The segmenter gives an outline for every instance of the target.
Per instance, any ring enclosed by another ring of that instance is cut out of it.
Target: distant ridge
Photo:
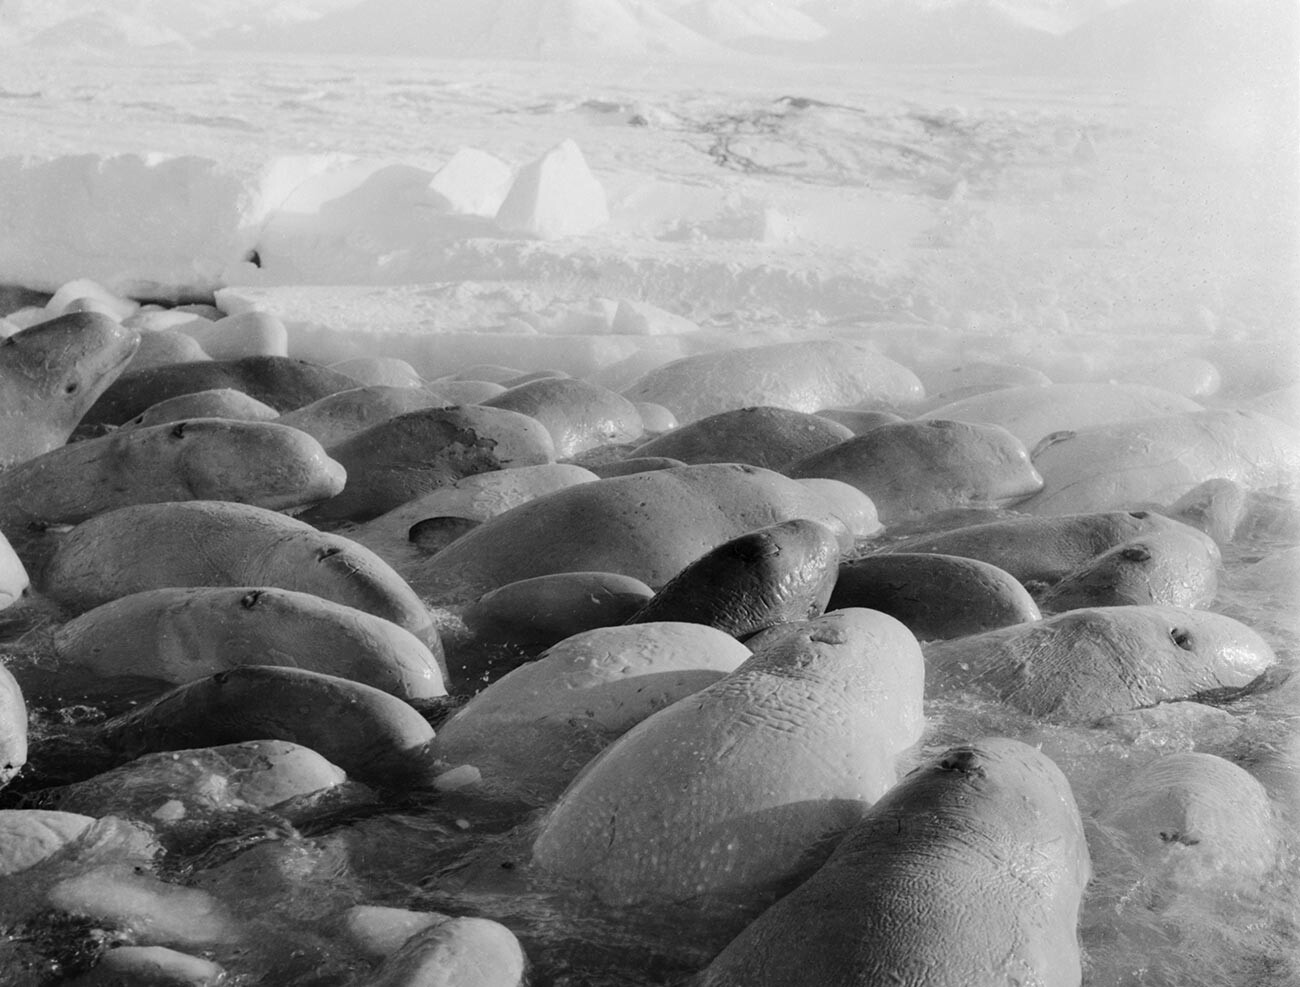
[[[727,49],[697,33],[648,0],[399,0],[364,0],[354,6],[326,15],[313,22],[270,34],[255,42],[256,47],[411,56],[549,59],[580,56],[693,57],[727,56]]]
[[[205,43],[212,34],[241,30],[249,34],[312,20],[355,0],[0,0],[0,37],[7,43],[54,43],[62,32],[81,36],[84,43],[103,47],[155,45],[164,34],[172,42]]]
[[[188,49],[193,47],[183,35],[152,20],[128,14],[108,11],[92,11],[65,19],[34,34],[27,42],[35,46],[59,48],[80,47],[94,49],[169,47]]]
[[[1040,46],[1050,34],[1036,25],[1042,18],[1025,19],[1006,4],[990,0],[863,0],[850,6],[832,0],[814,0],[801,9],[827,27],[827,37],[807,47],[804,57],[891,63],[975,63],[1014,60]]]
[[[719,43],[744,47],[754,44],[770,46],[815,42],[827,36],[827,28],[798,7],[751,0],[694,0],[672,11],[674,17],[700,34]]]
[[[567,57],[723,57],[736,50],[819,60],[890,62],[973,62],[1002,60],[1034,48],[1045,34],[1038,24],[1061,21],[1061,3],[1049,0],[945,0],[860,0],[856,3],[819,0],[804,3],[763,0],[468,0],[364,0],[311,22],[249,40],[256,47],[442,57],[562,58]]]
[[[0,0],[0,44],[79,48],[176,46],[312,53],[559,60],[728,59],[742,52],[802,60],[894,64],[986,64],[1039,74],[1148,75],[1178,79],[1259,77],[1280,72],[1291,86],[1299,58],[1298,0]]]
[[[1300,7],[1294,0],[1134,0],[1096,15],[1061,39],[1040,49],[1026,64],[1083,74],[1172,76],[1180,78],[1226,74],[1285,73],[1287,85],[1293,85],[1300,67]]]

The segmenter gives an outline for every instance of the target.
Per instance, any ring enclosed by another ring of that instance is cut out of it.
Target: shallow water
[[[1235,545],[1226,553],[1223,589],[1214,608],[1254,625],[1276,650],[1280,662],[1257,687],[1209,705],[1179,704],[1160,720],[1137,726],[1131,719],[1103,729],[1046,725],[979,696],[954,696],[927,704],[928,727],[922,742],[902,758],[901,771],[959,741],[987,735],[1014,736],[1042,747],[1067,774],[1084,817],[1095,868],[1080,920],[1086,983],[1095,987],[1150,985],[1173,987],[1284,987],[1300,975],[1300,874],[1294,840],[1300,789],[1296,779],[1297,667],[1300,626],[1295,609],[1278,603],[1291,589],[1245,587],[1252,565],[1297,543],[1269,538]],[[237,942],[206,944],[196,951],[221,961],[239,982],[322,987],[352,983],[370,966],[331,932],[338,915],[353,903],[370,903],[495,918],[517,934],[530,958],[533,984],[626,987],[671,984],[703,965],[762,902],[708,902],[708,918],[688,904],[616,910],[529,873],[527,863],[537,809],[467,791],[382,797],[355,785],[324,800],[302,799],[270,812],[247,812],[163,831],[157,869],[166,879],[213,892],[245,928]],[[1216,753],[1256,773],[1268,786],[1281,827],[1292,838],[1281,865],[1260,882],[1236,887],[1229,872],[1209,887],[1176,890],[1123,850],[1115,833],[1094,819],[1129,774],[1156,757],[1183,749]],[[71,970],[114,940],[114,933],[25,908],[24,886],[48,887],[52,868],[74,874],[91,864],[146,858],[137,833],[110,819],[88,845],[14,881],[0,913],[16,963],[33,961],[25,946],[54,952]],[[0,798],[5,806],[40,805],[40,786],[87,777],[105,764],[91,741],[95,724],[138,698],[120,691],[111,697],[56,698],[34,708],[32,765]],[[24,679],[41,657],[54,612],[37,598],[4,615],[4,657]],[[34,970],[0,976],[6,986],[50,983]],[[432,704],[425,712],[436,726],[453,703]],[[1300,500],[1287,500],[1292,517],[1300,517]],[[949,520],[969,523],[975,516],[965,511]]]

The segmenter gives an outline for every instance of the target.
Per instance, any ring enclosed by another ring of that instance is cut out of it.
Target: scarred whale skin
[[[951,750],[910,774],[875,804],[813,876],[770,908],[730,943],[698,977],[692,987],[969,987],[973,985],[1032,984],[1042,987],[1078,987],[1082,974],[1077,928],[1081,897],[1092,871],[1081,818],[1065,776],[1046,756],[1019,741],[991,737]]]
[[[140,344],[140,333],[123,327],[109,317],[96,313],[77,311],[19,331],[0,342],[0,469],[60,447],[103,392],[123,373]]]
[[[823,841],[853,824],[896,780],[895,756],[920,736],[922,675],[919,645],[903,625],[887,615],[864,609],[848,609],[767,630],[752,642],[755,654],[727,677],[643,720],[591,762],[563,793],[532,846],[534,863],[546,873],[588,886],[603,900],[614,904],[687,899],[712,893],[757,892],[800,873],[824,846]]]
[[[1230,479],[1250,489],[1264,489],[1294,483],[1300,478],[1300,431],[1258,412],[1219,409],[1144,419],[1048,435],[1032,452],[1033,463],[1045,480],[1043,489],[1016,509],[1037,516],[1120,509],[1148,503],[1171,503],[1201,483],[1212,478]]]
[[[822,523],[835,532],[843,550],[852,546],[851,536],[827,499],[792,479],[771,471],[739,464],[707,464],[635,474],[571,486],[537,498],[485,521],[428,559],[415,562],[406,570],[409,581],[423,596],[444,602],[476,599],[492,589],[524,578],[566,571],[607,571],[633,576],[656,590],[706,551],[757,528],[800,517]]]
[[[321,532],[301,521],[251,505],[214,501],[188,501],[123,507],[83,522],[64,535],[39,581],[40,589],[65,607],[81,612],[135,592],[172,586],[273,586],[310,593],[381,616],[423,638],[430,633],[432,620],[426,607],[397,573],[373,552],[346,538]]]
[[[1257,632],[1230,617],[1204,611],[1149,604],[1075,609],[1035,622],[1017,625],[925,646],[927,691],[931,696],[965,688],[987,689],[1029,714],[1055,721],[1087,723],[1103,716],[1222,689],[1244,686],[1275,662],[1273,650]]]

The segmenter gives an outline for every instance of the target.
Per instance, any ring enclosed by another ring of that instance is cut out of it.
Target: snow
[[[611,332],[628,335],[671,335],[686,332],[697,332],[700,326],[691,321],[648,303],[624,299],[619,301],[611,323]]]
[[[307,0],[267,5],[245,0],[11,0],[0,7],[0,36],[12,43],[0,82],[7,117],[0,143],[0,282],[48,291],[69,279],[88,276],[123,294],[162,298],[204,297],[224,285],[390,283],[494,278],[569,281],[597,269],[601,295],[639,299],[697,321],[727,308],[788,316],[815,304],[825,319],[884,313],[972,327],[1030,322],[1064,329],[1101,321],[1109,304],[1135,318],[1221,327],[1222,290],[1187,290],[1219,264],[1228,281],[1283,272],[1293,257],[1296,13],[1292,0],[855,0],[478,0]],[[319,55],[276,55],[276,63],[199,47],[245,42],[272,49],[537,59],[528,96],[508,62],[467,62],[437,78],[422,67],[367,76],[345,61],[332,75]],[[1177,255],[1151,261],[1152,283],[1071,284],[1071,250],[1103,248],[1160,254],[1171,243]],[[937,66],[960,62],[1032,67],[1037,81],[973,108]],[[973,306],[968,286],[1010,261],[1026,271],[993,312],[986,290]],[[796,62],[758,61],[738,49],[825,60],[814,85]],[[91,49],[146,49],[133,76]],[[565,59],[591,65],[577,90],[566,79]],[[154,97],[185,81],[186,99],[167,106]],[[1161,163],[1134,171],[1131,161],[1151,150]],[[901,61],[936,65],[926,78]],[[379,82],[371,100],[353,87]],[[929,264],[936,250],[958,263]]]
[[[1251,87],[1232,80],[1183,92],[1098,80],[1011,76],[991,71],[825,64],[814,76],[797,63],[768,62],[757,78],[752,64],[447,62],[151,50],[147,58],[18,48],[0,66],[5,122],[0,134],[0,284],[48,291],[82,276],[135,298],[204,298],[260,292],[258,308],[328,340],[334,360],[356,355],[358,336],[393,336],[388,353],[431,368],[464,361],[594,370],[671,358],[732,339],[753,344],[804,332],[880,335],[882,347],[903,331],[933,333],[935,352],[1036,362],[1051,376],[1112,372],[1114,343],[1102,340],[1046,365],[1065,333],[1118,340],[1159,330],[1198,355],[1231,352],[1226,378],[1277,381],[1294,361],[1297,246],[1295,86]],[[437,358],[412,341],[439,333]],[[548,159],[569,177],[544,182]]]
[[[555,239],[588,233],[609,220],[604,191],[573,142],[565,140],[519,171],[507,187],[510,167],[487,153],[463,149],[437,172],[409,164],[380,162],[341,155],[276,157],[257,167],[239,169],[208,158],[154,154],[74,155],[44,159],[16,156],[0,159],[0,211],[10,222],[0,245],[0,282],[51,291],[68,280],[86,276],[121,294],[156,299],[204,297],[223,285],[249,280],[306,283],[430,280],[431,272],[412,256],[432,243],[483,236]],[[494,223],[481,215],[499,197]]]
[[[1192,65],[1196,74],[1253,64],[1261,50],[1277,68],[1295,49],[1295,7],[1291,0],[473,0],[279,0],[11,0],[0,8],[0,44],[31,44],[86,49],[168,46],[467,58],[590,59],[664,58],[718,59],[754,51],[807,60],[837,59],[883,63],[1000,63],[1046,71],[1129,73]]]
[[[510,166],[495,156],[474,148],[462,147],[436,173],[429,183],[430,190],[442,196],[446,200],[451,211],[466,215],[494,217],[510,190],[514,175]]]
[[[337,8],[351,4],[351,0],[177,0],[7,0],[0,8],[0,38],[7,37],[14,43],[27,43],[43,34],[50,39],[58,36],[66,26],[108,24],[111,32],[83,39],[89,46],[107,48],[158,44],[160,35],[185,44],[206,44],[215,33],[252,33],[289,24],[312,21]]]
[[[549,240],[590,233],[609,220],[605,190],[591,173],[579,147],[571,140],[566,139],[520,171],[496,214],[496,224],[501,230]]]
[[[364,0],[354,5],[304,25],[271,34],[258,42],[260,47],[443,57],[521,58],[563,59],[581,55],[609,58],[679,56],[716,57],[725,53],[722,47],[688,28],[647,0],[478,0],[472,3],[455,0]]]
[[[865,0],[855,3],[730,0],[503,0],[471,4],[382,0],[282,3],[61,0],[0,6],[0,28],[18,40],[0,70],[5,126],[0,132],[0,284],[49,291],[74,278],[91,278],[117,293],[147,299],[208,299],[214,292],[314,286],[430,286],[439,296],[437,320],[406,319],[386,305],[348,306],[347,331],[557,336],[658,338],[709,332],[773,334],[897,323],[980,335],[1176,332],[1206,347],[1256,337],[1281,340],[1296,317],[1297,115],[1295,75],[1272,71],[1296,40],[1285,29],[1294,9],[1278,0],[1135,0],[1119,5],[1030,0]],[[257,20],[262,41],[373,47],[405,35],[407,52],[532,57],[542,61],[442,61],[149,48],[147,55],[90,54],[69,23],[110,16],[142,45],[150,23],[193,45]],[[733,42],[802,57],[843,51],[941,61],[929,67],[824,62],[813,76],[797,60],[757,59],[722,47]],[[943,58],[988,59],[1000,52],[1010,61],[1053,61],[1051,73],[1017,77],[1004,68],[940,67]],[[631,355],[605,338],[557,354],[574,366]],[[529,342],[539,361],[561,344]],[[1113,74],[1091,80],[1108,51]],[[63,31],[63,46],[36,47]],[[322,324],[316,308],[296,321]]]
[[[297,184],[326,165],[328,159],[310,156],[276,158],[256,168],[242,169],[208,158],[186,154],[135,153],[108,155],[87,154],[46,157],[16,155],[0,158],[0,212],[7,224],[0,245],[0,282],[51,291],[67,280],[88,277],[121,294],[139,297],[173,299],[208,293],[226,280],[227,272],[251,255],[268,212]]]
[[[282,316],[290,335],[290,355],[331,363],[358,356],[398,357],[412,364],[423,376],[438,377],[478,364],[492,363],[532,368],[551,368],[586,377],[629,360],[660,362],[737,343],[733,333],[703,332],[695,323],[642,302],[612,298],[595,298],[583,293],[558,295],[546,286],[522,282],[451,283],[383,286],[339,285],[243,286],[220,289],[215,296],[220,308],[227,313],[263,312]]]
[[[63,48],[85,47],[91,49],[130,47],[155,47],[167,45],[185,49],[190,47],[189,41],[180,33],[142,18],[110,11],[95,11],[68,18],[34,34],[29,40],[30,44],[40,47]]]
[[[1300,35],[1300,7],[1291,0],[1133,0],[1086,21],[1059,42],[1044,49],[1043,54],[1059,70],[1084,71],[1102,75],[1138,75],[1190,82],[1201,89],[1207,81],[1222,85],[1224,78],[1280,79],[1296,74],[1296,48]]]
[[[696,0],[675,10],[674,16],[704,36],[725,44],[736,44],[761,40],[769,42],[807,42],[816,41],[826,36],[828,29],[798,8],[751,0]]]
[[[429,187],[435,172],[409,164],[357,161],[321,173],[295,188],[264,220],[257,242],[258,269],[281,281],[312,283],[355,278],[358,272],[374,271],[373,279],[393,259],[438,236],[451,207],[447,199]]]

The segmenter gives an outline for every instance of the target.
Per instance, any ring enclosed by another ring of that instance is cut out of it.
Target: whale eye
[[[253,590],[242,596],[239,602],[241,607],[245,609],[252,609],[256,606],[263,594],[262,590]]]
[[[1149,512],[1145,511],[1132,511],[1128,514],[1135,519],[1144,520],[1151,516]]]
[[[1193,642],[1191,632],[1183,628],[1174,627],[1170,631],[1170,637],[1174,644],[1181,649],[1191,651]]]
[[[1120,554],[1124,560],[1134,562],[1142,562],[1149,561],[1152,557],[1149,549],[1144,546],[1136,545],[1124,549]]]
[[[317,553],[317,558],[319,562],[340,553],[342,549],[336,546],[332,546],[330,547],[322,548]]]
[[[171,432],[172,436],[178,438],[183,438],[185,433],[186,422],[182,421],[175,425]]]
[[[64,387],[64,392],[67,394],[73,394],[79,389],[79,383],[74,380],[68,382]]]

